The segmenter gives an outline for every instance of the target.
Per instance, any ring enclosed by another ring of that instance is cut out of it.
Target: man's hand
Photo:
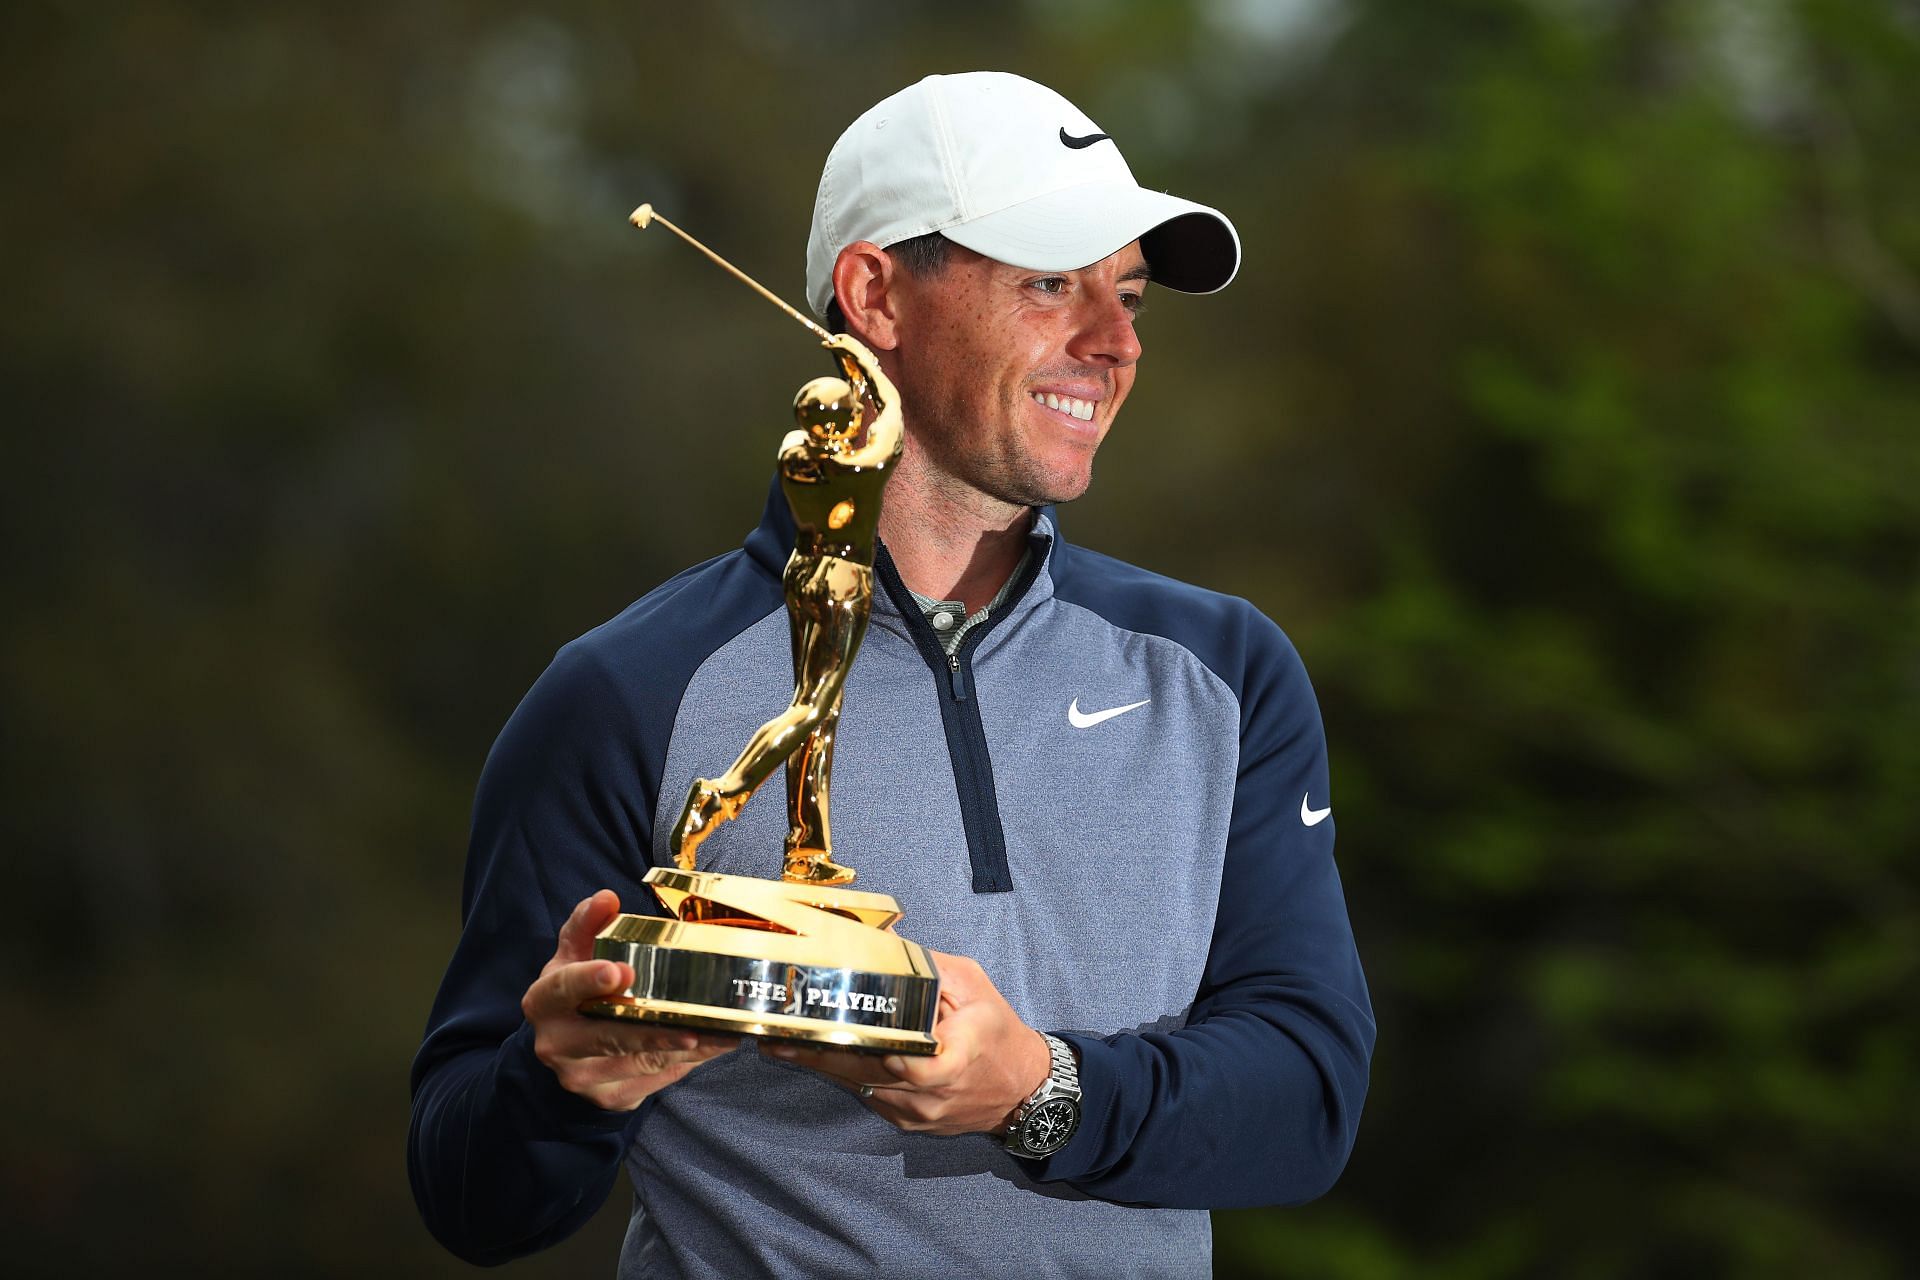
[[[878,409],[875,386],[880,375],[879,362],[872,352],[863,342],[849,334],[834,334],[822,342],[823,346],[834,353],[834,357],[841,366],[844,376],[857,392],[865,391],[862,399],[870,415]]]
[[[608,1111],[632,1111],[649,1095],[681,1079],[697,1065],[737,1047],[739,1038],[590,1018],[578,1012],[584,1002],[621,991],[634,979],[629,965],[591,958],[594,937],[619,911],[619,899],[611,890],[602,890],[579,903],[561,929],[554,955],[522,998],[523,1014],[535,1030],[535,1054],[555,1075],[562,1087]]]
[[[835,358],[842,359],[843,365],[850,357],[856,368],[871,368],[877,366],[877,361],[868,347],[858,339],[847,333],[833,334],[822,341],[823,347],[841,354]]]
[[[940,1008],[934,1031],[942,1050],[932,1057],[888,1056],[881,1058],[846,1051],[812,1049],[781,1042],[761,1042],[761,1052],[814,1069],[852,1091],[870,1086],[869,1108],[901,1129],[945,1135],[1003,1130],[1014,1112],[1048,1076],[1051,1068],[1049,1051],[1039,1032],[1023,1023],[976,962],[966,957],[932,952],[941,979]]]

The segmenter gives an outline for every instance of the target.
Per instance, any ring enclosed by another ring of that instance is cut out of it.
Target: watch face
[[[1050,1153],[1065,1145],[1077,1125],[1079,1110],[1076,1102],[1067,1098],[1054,1098],[1043,1103],[1032,1111],[1023,1121],[1020,1132],[1020,1142],[1030,1150],[1041,1153]]]

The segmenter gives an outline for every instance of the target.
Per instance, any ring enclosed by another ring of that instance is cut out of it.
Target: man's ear
[[[899,344],[896,308],[899,301],[896,292],[901,280],[899,268],[885,251],[871,242],[858,241],[842,249],[836,259],[832,275],[834,292],[851,333],[875,351],[891,351]]]

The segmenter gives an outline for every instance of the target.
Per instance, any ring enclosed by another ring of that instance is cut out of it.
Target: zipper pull
[[[947,657],[950,670],[950,680],[953,697],[957,701],[965,701],[968,695],[965,677],[958,654],[952,654]]]

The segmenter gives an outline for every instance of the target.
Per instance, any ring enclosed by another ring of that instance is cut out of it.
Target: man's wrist
[[[1062,1149],[1078,1130],[1081,1114],[1078,1057],[1072,1045],[1058,1037],[1040,1033],[1049,1056],[1047,1074],[1013,1114],[1002,1135],[1002,1142],[1013,1155],[1029,1160],[1045,1158]]]
[[[1033,1027],[1026,1027],[1019,1071],[1015,1074],[1015,1082],[1019,1089],[1010,1107],[1001,1120],[990,1132],[1003,1135],[1015,1121],[1023,1107],[1050,1076],[1052,1068],[1052,1055],[1046,1036]]]

